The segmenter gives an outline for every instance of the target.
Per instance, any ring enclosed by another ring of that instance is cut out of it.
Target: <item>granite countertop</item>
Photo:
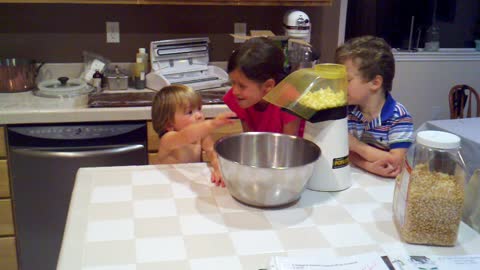
[[[94,108],[87,107],[87,96],[68,98],[50,98],[35,96],[32,91],[19,93],[0,93],[0,125],[9,124],[57,123],[74,122],[124,121],[122,120],[151,120],[151,106],[137,107]],[[202,109],[206,117],[213,117],[219,113],[229,110],[227,106],[223,104],[215,105],[204,105]],[[140,90],[141,91],[152,91],[150,90]]]
[[[462,222],[460,226],[457,244],[453,247],[438,247],[407,244],[401,241],[392,219],[393,180],[377,177],[352,167],[353,187],[340,192],[318,192],[306,190],[295,204],[279,209],[263,209],[248,207],[233,199],[225,188],[215,187],[210,181],[210,171],[204,163],[191,164],[90,168],[79,169],[73,193],[57,269],[194,269],[202,270],[247,269],[254,270],[265,268],[272,255],[318,255],[334,257],[356,255],[374,251],[379,254],[440,255],[480,254],[480,235]]]

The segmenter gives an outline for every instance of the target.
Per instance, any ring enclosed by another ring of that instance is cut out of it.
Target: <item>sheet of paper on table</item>
[[[476,270],[480,269],[480,255],[471,255],[449,256],[437,256],[433,255],[429,256],[397,256],[388,255],[389,258],[395,270]]]
[[[386,263],[378,253],[367,253],[359,255],[346,257],[338,257],[306,256],[304,257],[300,256],[290,257],[276,256],[272,257],[268,270],[325,270],[329,269],[342,270],[434,270],[476,270],[480,269],[480,255],[441,256],[422,256],[390,255],[383,257],[387,258]]]
[[[369,253],[360,255],[345,257],[338,257],[334,258],[330,257],[312,256],[304,257],[284,257],[278,256],[272,257],[269,267],[269,270],[324,270],[328,269],[357,270],[365,269],[374,270],[389,270],[379,254],[373,253]]]

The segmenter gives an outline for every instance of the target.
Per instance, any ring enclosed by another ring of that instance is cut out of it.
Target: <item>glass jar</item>
[[[424,51],[438,51],[440,47],[440,29],[438,25],[434,24],[433,24],[427,29],[426,34]]]
[[[393,204],[394,220],[402,239],[407,242],[415,244],[420,244],[446,246],[454,246],[457,240],[459,224],[461,220],[464,201],[465,165],[460,153],[460,138],[454,134],[438,131],[420,131],[417,135],[415,144],[409,148],[402,173],[397,177],[396,181]]]

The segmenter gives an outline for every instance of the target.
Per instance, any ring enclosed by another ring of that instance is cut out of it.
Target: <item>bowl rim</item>
[[[217,140],[214,145],[214,150],[216,155],[235,164],[236,164],[253,168],[267,169],[280,170],[285,170],[304,166],[315,163],[320,157],[322,152],[320,147],[315,143],[305,138],[298,136],[280,133],[272,132],[253,132],[245,132],[234,134],[227,135]],[[217,146],[223,141],[235,137],[245,136],[246,135],[266,135],[278,137],[287,137],[291,139],[298,139],[304,141],[308,144],[312,145],[318,152],[318,156],[312,161],[301,165],[285,167],[266,167],[258,166],[243,164],[237,161],[229,159],[220,155],[217,150]]]

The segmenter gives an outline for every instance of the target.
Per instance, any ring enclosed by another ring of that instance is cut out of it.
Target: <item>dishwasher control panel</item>
[[[10,127],[9,130],[25,136],[47,139],[72,140],[83,139],[96,139],[110,137],[124,134],[142,127],[142,124],[127,124],[123,123],[121,124],[104,124],[68,125],[26,126],[22,126]]]

